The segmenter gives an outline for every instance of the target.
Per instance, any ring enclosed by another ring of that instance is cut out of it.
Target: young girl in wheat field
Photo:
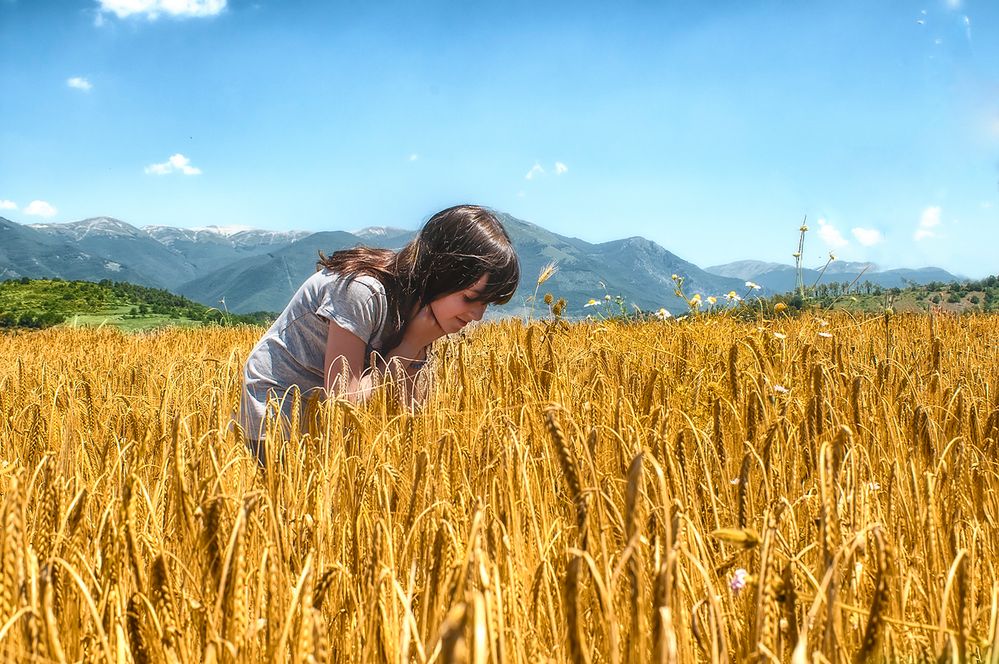
[[[411,386],[426,360],[428,347],[438,338],[458,331],[470,322],[480,320],[490,303],[504,304],[511,298],[519,282],[519,263],[509,236],[493,212],[480,206],[462,205],[443,210],[432,216],[413,240],[399,251],[359,247],[320,256],[316,273],[306,280],[251,352],[244,367],[239,421],[248,446],[263,466],[267,464],[263,442],[269,410],[279,408],[282,420],[291,420],[294,400],[287,395],[294,387],[302,392],[300,403],[305,403],[315,392],[362,402],[373,388],[374,370],[383,370],[390,364],[398,365]]]

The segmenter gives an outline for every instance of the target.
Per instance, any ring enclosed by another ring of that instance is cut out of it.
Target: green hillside
[[[984,279],[959,282],[931,282],[924,285],[914,285],[903,288],[886,288],[868,283],[858,286],[847,283],[830,282],[807,288],[804,297],[792,292],[770,298],[769,305],[784,303],[791,311],[807,309],[812,310],[844,310],[859,313],[874,313],[883,311],[887,306],[897,312],[935,312],[956,314],[976,312],[999,312],[999,276],[990,276]]]
[[[205,306],[164,290],[105,280],[98,282],[22,278],[0,282],[0,328],[41,328],[61,324],[80,326],[110,325],[127,330],[143,330],[170,325],[195,326],[210,324],[224,325],[239,324],[268,324],[273,318],[273,314],[262,312],[241,315]]]

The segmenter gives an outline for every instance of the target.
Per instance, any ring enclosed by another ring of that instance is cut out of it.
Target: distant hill
[[[159,241],[148,233],[119,220],[106,217],[101,217],[63,224],[34,224],[30,228],[75,242],[76,246],[93,255],[115,257],[127,262],[128,267],[139,276],[131,281],[144,285],[168,289],[179,281],[194,279],[198,272],[196,266],[182,253]]]
[[[647,311],[664,307],[675,313],[687,311],[686,303],[675,296],[671,274],[677,274],[685,276],[684,288],[689,296],[696,292],[721,295],[732,290],[744,291],[744,282],[710,274],[673,254],[655,243],[640,237],[635,237],[598,244],[556,234],[541,227],[502,213],[501,218],[511,237],[520,257],[523,275],[520,290],[511,304],[524,308],[524,301],[534,290],[537,276],[546,263],[553,260],[558,262],[559,269],[551,279],[542,286],[538,297],[546,291],[567,299],[567,315],[580,317],[588,312],[583,307],[589,299],[600,299],[606,294],[623,296],[628,304],[632,303]]]
[[[199,302],[218,304],[224,299],[226,307],[231,311],[242,312],[263,310],[270,311],[281,311],[295,291],[308,276],[314,272],[319,250],[329,253],[341,249],[355,246],[361,242],[357,236],[341,231],[331,231],[312,234],[271,252],[240,259],[206,275],[177,287],[178,292]]]
[[[568,300],[567,315],[581,316],[587,313],[583,306],[591,298],[599,299],[606,293],[623,296],[643,309],[657,309],[664,306],[678,312],[687,308],[673,293],[672,273],[684,274],[689,292],[720,293],[744,289],[744,282],[708,274],[652,242],[638,237],[601,244],[592,244],[553,233],[541,227],[508,215],[500,215],[521,259],[522,277],[520,291],[502,311],[506,315],[523,313],[529,309],[524,300],[533,293],[537,276],[548,262],[557,260],[559,269],[538,293],[551,292]],[[359,237],[346,232],[325,232],[308,236],[272,253],[238,262],[181,286],[179,292],[201,302],[219,302],[224,296],[227,308],[234,311],[281,310],[301,283],[313,272],[318,250],[329,252],[356,245]],[[366,244],[396,248],[411,239],[413,231],[381,234],[365,234]]]
[[[823,273],[820,269],[802,269],[803,283],[807,288],[817,283],[851,283],[857,279],[857,286],[866,282],[887,288],[941,282],[945,283],[960,281],[958,277],[940,268],[928,267],[917,269],[894,269],[881,271],[874,263],[832,261]],[[792,265],[745,260],[704,268],[709,273],[755,282],[771,293],[781,293],[793,291],[796,287],[796,268]]]
[[[303,280],[313,271],[319,250],[329,252],[362,244],[398,249],[412,238],[415,231],[389,227],[367,227],[352,232],[334,230],[312,233],[301,231],[269,231],[237,226],[208,226],[200,228],[179,228],[168,226],[136,226],[110,217],[97,217],[76,222],[25,226],[0,218],[0,279],[26,277],[126,281],[180,293],[210,307],[224,305],[233,312],[280,311]],[[522,262],[522,285],[510,304],[494,315],[519,315],[532,309],[527,300],[534,291],[537,275],[549,261],[558,261],[558,272],[539,290],[539,297],[548,291],[567,300],[567,316],[582,316],[595,310],[583,308],[589,299],[621,296],[626,306],[652,310],[664,307],[677,314],[686,310],[686,303],[674,295],[673,273],[684,277],[684,293],[721,296],[732,291],[745,297],[747,280],[764,286],[756,295],[771,295],[795,289],[794,266],[748,260],[704,269],[639,236],[596,244],[551,232],[541,226],[501,213]],[[857,284],[868,281],[886,288],[933,281],[950,282],[956,277],[938,268],[880,271],[872,265]],[[867,264],[833,262],[822,276],[821,283],[851,282]],[[819,270],[804,270],[806,286],[819,279]],[[545,308],[537,304],[535,311],[540,314]]]
[[[884,287],[868,282],[862,286],[846,289],[847,282],[822,282],[804,298],[794,293],[779,294],[759,302],[761,309],[772,313],[777,303],[783,303],[785,314],[790,315],[805,310],[815,312],[838,310],[861,314],[879,314],[885,312],[886,307],[898,313],[924,313],[928,312],[957,315],[969,313],[993,313],[999,311],[999,277],[994,275],[978,280],[966,280],[949,282],[933,281],[926,284]]]
[[[395,243],[400,246],[406,242],[415,235],[415,231],[389,227],[367,227],[356,231],[351,231],[351,234],[367,242],[378,242],[382,246],[390,246]]]
[[[155,226],[137,227],[120,220],[108,217],[96,217],[75,222],[34,224],[16,227],[39,232],[36,237],[62,241],[90,255],[108,259],[118,274],[87,276],[86,272],[63,273],[37,270],[30,251],[6,264],[13,276],[76,278],[84,276],[93,280],[118,277],[133,283],[175,290],[182,284],[210,273],[226,265],[280,248],[311,233],[304,231],[268,231],[255,229],[212,226],[196,229]]]
[[[138,283],[145,283],[145,275],[124,264],[106,256],[85,251],[72,239],[56,234],[50,234],[0,217],[0,279],[14,279],[22,277],[54,277],[66,279],[83,279],[97,281],[104,279],[126,280]]]
[[[271,319],[268,314],[234,315],[216,308],[210,308],[164,290],[151,288],[123,282],[70,281],[59,279],[30,279],[23,277],[0,282],[0,328],[39,328],[64,323],[72,325],[108,325],[128,330],[148,329],[168,325],[196,326],[206,324],[268,324]]]

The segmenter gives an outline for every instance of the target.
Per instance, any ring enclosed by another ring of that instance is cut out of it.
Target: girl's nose
[[[487,303],[476,303],[472,309],[472,315],[475,321],[481,320],[487,307]]]

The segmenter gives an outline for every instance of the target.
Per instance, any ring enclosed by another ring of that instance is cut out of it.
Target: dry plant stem
[[[285,657],[285,649],[290,633],[295,612],[300,608],[299,602],[306,582],[312,570],[312,557],[311,552],[306,559],[300,576],[294,589],[289,607],[284,619],[282,630],[273,654],[273,661],[278,662],[283,661]]]
[[[946,580],[939,613],[937,634],[935,638],[935,645],[938,657],[944,656],[944,650],[947,634],[947,616],[951,594],[953,590],[955,582],[959,575],[959,571],[962,565],[966,563],[967,551],[962,549],[957,554],[948,572]]]

